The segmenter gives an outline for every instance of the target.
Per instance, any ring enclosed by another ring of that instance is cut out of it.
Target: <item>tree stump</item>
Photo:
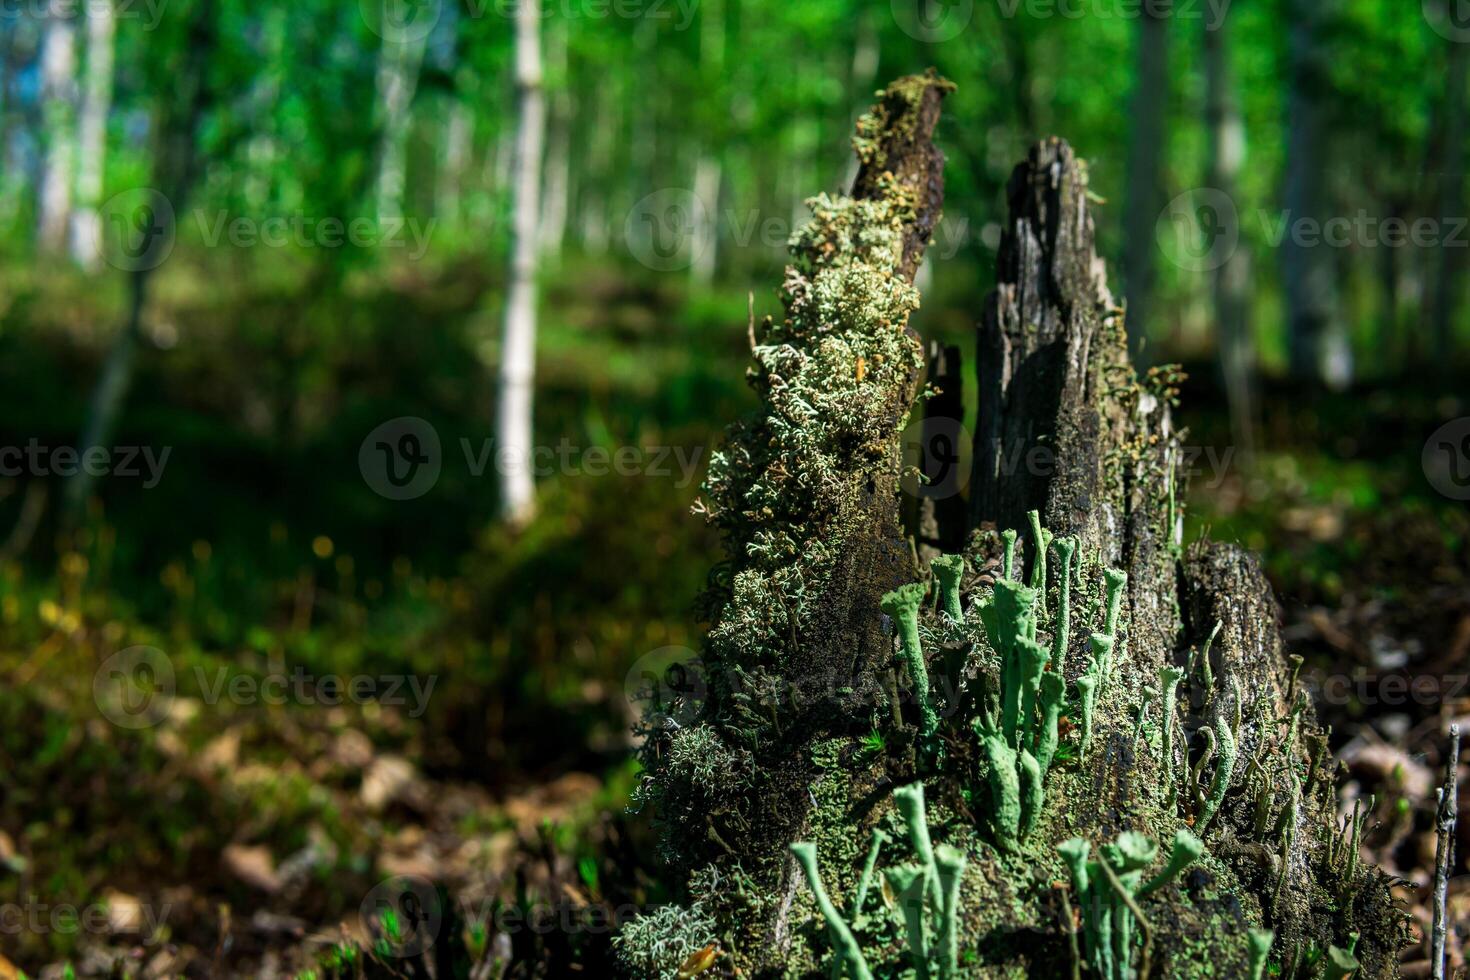
[[[1038,144],[1011,177],[997,281],[977,329],[979,408],[965,549],[920,568],[916,543],[901,527],[902,433],[917,394],[924,351],[906,321],[919,300],[912,280],[941,209],[943,160],[931,137],[948,84],[931,73],[894,82],[856,128],[860,171],[850,198],[815,198],[812,221],[795,239],[782,293],[786,317],[759,325],[750,375],[762,408],[733,427],[710,468],[708,515],[723,531],[728,559],[712,573],[707,598],[712,625],[695,684],[652,706],[644,719],[642,802],[650,804],[679,903],[633,921],[616,940],[630,975],[674,977],[713,960],[716,976],[857,976],[1248,976],[1269,957],[1285,976],[1315,976],[1315,957],[1359,962],[1364,976],[1391,976],[1407,927],[1382,875],[1356,861],[1356,828],[1338,825],[1335,764],[1283,657],[1274,600],[1254,560],[1234,547],[1179,543],[1179,436],[1171,420],[1174,375],[1163,370],[1139,380],[1128,361],[1123,318],[1094,247],[1085,165],[1057,138]]]

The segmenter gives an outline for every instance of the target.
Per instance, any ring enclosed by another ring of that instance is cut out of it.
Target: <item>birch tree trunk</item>
[[[1159,191],[1167,106],[1168,86],[1165,12],[1156,0],[1145,0],[1139,20],[1136,47],[1136,85],[1131,104],[1132,126],[1128,156],[1125,213],[1124,273],[1127,303],[1126,326],[1132,353],[1137,359],[1146,335],[1155,275],[1155,227],[1160,211]]]
[[[474,135],[472,114],[464,98],[456,92],[448,109],[443,136],[443,157],[436,208],[443,220],[454,228],[461,223],[465,177],[469,167]]]
[[[379,56],[377,79],[382,129],[377,186],[377,214],[380,221],[400,217],[402,213],[407,159],[407,145],[411,119],[411,109],[428,38],[419,36],[420,31],[401,32],[386,30]]]
[[[555,92],[551,102],[549,116],[549,134],[545,164],[545,180],[542,194],[539,245],[542,254],[553,260],[560,254],[565,236],[570,188],[570,107],[566,91],[567,59],[567,40],[565,23],[555,19],[548,30],[547,61]]]
[[[65,250],[72,203],[75,158],[74,125],[76,98],[76,28],[72,7],[63,0],[51,0],[42,44],[41,61],[41,99],[45,145],[45,155],[39,190],[38,215],[38,236],[41,252],[59,254]]]
[[[501,518],[513,524],[524,524],[534,513],[534,483],[531,468],[533,387],[535,362],[536,309],[535,288],[540,172],[545,119],[539,34],[540,12],[538,0],[522,0],[516,6],[516,80],[518,111],[515,162],[512,247],[499,370],[499,403],[496,423],[500,484]]]
[[[77,208],[72,220],[71,245],[73,258],[86,270],[94,273],[99,265],[100,220],[98,210],[102,196],[105,168],[107,123],[112,100],[116,14],[111,0],[91,0],[87,5],[87,60],[78,134],[79,156],[77,186]]]
[[[1213,302],[1222,372],[1229,406],[1233,439],[1240,452],[1247,457],[1253,448],[1255,351],[1249,320],[1250,255],[1239,241],[1213,272]],[[1245,151],[1245,134],[1234,91],[1234,81],[1231,69],[1227,14],[1214,27],[1206,23],[1204,41],[1206,84],[1206,124],[1209,143],[1209,172],[1206,183],[1234,205],[1237,216],[1240,212],[1238,178]]]
[[[1290,84],[1285,202],[1289,230],[1282,244],[1283,273],[1286,291],[1291,375],[1297,378],[1340,388],[1352,379],[1352,360],[1337,302],[1332,251],[1320,240],[1291,232],[1292,227],[1308,220],[1320,223],[1327,217],[1326,168],[1328,131],[1326,91],[1328,50],[1321,36],[1329,5],[1318,0],[1293,0],[1289,34]]]

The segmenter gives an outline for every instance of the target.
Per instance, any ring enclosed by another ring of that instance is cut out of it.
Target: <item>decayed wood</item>
[[[1128,602],[1137,673],[1129,682],[1151,683],[1173,638],[1167,622],[1173,590],[1167,506],[1171,460],[1177,451],[1168,405],[1148,394],[1121,390],[1132,380],[1120,311],[1107,285],[1105,265],[1097,255],[1084,166],[1064,140],[1052,139],[1036,145],[1008,182],[1009,218],[999,250],[996,287],[986,300],[977,337],[978,416],[975,435],[972,522],[1001,528],[1025,528],[1027,511],[1040,510],[1044,524],[1056,534],[1077,536],[1082,552],[1129,573]]]

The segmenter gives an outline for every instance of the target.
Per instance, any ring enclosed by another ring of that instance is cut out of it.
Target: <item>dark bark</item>
[[[1201,725],[1219,725],[1240,709],[1239,761],[1208,845],[1232,870],[1241,888],[1259,902],[1284,948],[1345,942],[1348,924],[1364,933],[1357,953],[1369,976],[1391,975],[1403,929],[1382,875],[1369,869],[1347,871],[1324,864],[1324,842],[1331,839],[1336,815],[1331,760],[1323,759],[1320,777],[1304,787],[1297,805],[1302,828],[1286,844],[1252,826],[1257,777],[1280,790],[1291,767],[1307,772],[1309,747],[1319,736],[1307,705],[1295,745],[1283,736],[1296,699],[1283,651],[1275,599],[1254,558],[1237,547],[1201,541],[1179,555],[1172,469],[1179,448],[1162,385],[1135,381],[1101,263],[1095,254],[1084,167],[1066,143],[1054,139],[1037,146],[1012,176],[1009,191],[1010,218],[998,258],[997,287],[987,301],[977,337],[979,396],[973,518],[978,528],[1024,528],[1026,511],[1036,509],[1056,535],[1077,535],[1082,551],[1128,573],[1127,639],[1119,666],[1124,683],[1099,703],[1097,727],[1114,729],[1103,752],[1087,767],[1088,803],[1072,817],[1092,840],[1138,826],[1161,809],[1159,760],[1135,749],[1129,720],[1144,686],[1157,685],[1164,665],[1184,666],[1220,622],[1210,655],[1212,682],[1207,688],[1195,674],[1179,694],[1196,756]],[[1338,888],[1351,906],[1335,915],[1325,914],[1313,897]],[[1212,928],[1244,929],[1239,907],[1219,910]],[[1273,850],[1285,846],[1289,873],[1279,890]],[[1244,760],[1258,754],[1269,775],[1251,776]],[[1188,931],[1188,909],[1175,909],[1182,919],[1165,927]],[[994,548],[982,532],[981,551]],[[1072,663],[1080,662],[1075,636]]]

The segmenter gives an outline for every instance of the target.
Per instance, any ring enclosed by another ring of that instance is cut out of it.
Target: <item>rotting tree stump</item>
[[[929,508],[930,539],[963,541],[962,623],[924,601],[914,624],[904,610],[932,578],[900,521],[901,436],[918,391],[923,349],[908,324],[915,272],[941,209],[943,159],[931,139],[948,84],[932,74],[897,81],[857,127],[858,176],[851,198],[816,198],[813,222],[795,240],[782,294],[786,315],[758,326],[750,379],[762,408],[732,427],[710,470],[708,516],[724,533],[728,560],[712,572],[707,599],[711,622],[697,694],[653,704],[644,721],[642,800],[651,805],[679,903],[635,921],[617,940],[630,974],[671,977],[712,962],[711,975],[808,976],[850,974],[967,976],[1248,977],[1265,944],[1283,976],[1318,976],[1312,956],[1356,957],[1364,976],[1391,976],[1408,927],[1382,873],[1357,863],[1356,828],[1338,825],[1335,763],[1282,651],[1274,599],[1254,559],[1233,546],[1180,543],[1179,435],[1170,419],[1174,377],[1166,369],[1138,379],[1128,360],[1123,319],[1095,250],[1085,166],[1061,139],[1039,143],[1012,175],[996,282],[977,329],[979,403],[969,510]],[[1202,843],[1202,854],[1178,875],[1148,892],[1144,838]],[[933,870],[911,878],[932,841],[956,898],[945,905]],[[1100,855],[1088,889],[1058,850]],[[1010,678],[1019,649],[1037,669],[1023,701]],[[1013,623],[997,611],[1008,601],[1026,603]],[[798,863],[788,848],[799,840],[816,846]],[[1007,767],[1020,758],[1021,803]],[[1056,541],[1034,537],[1031,511]]]

